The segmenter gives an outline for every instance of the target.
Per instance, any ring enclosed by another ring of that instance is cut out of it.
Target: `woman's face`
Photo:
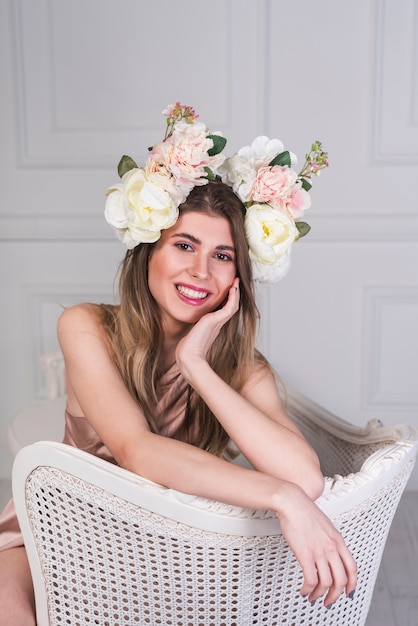
[[[148,268],[148,280],[149,288],[161,311],[165,330],[176,332],[197,321],[206,313],[213,311],[224,302],[236,274],[236,252],[229,223],[225,218],[196,212],[186,212],[181,215],[174,226],[163,231],[150,256]]]

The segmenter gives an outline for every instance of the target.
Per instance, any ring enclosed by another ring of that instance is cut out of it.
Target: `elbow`
[[[304,480],[302,486],[309,498],[313,501],[317,500],[323,493],[325,486],[325,480],[320,467],[320,462],[318,457],[312,448],[312,455],[304,472]]]
[[[159,435],[156,435],[145,429],[141,432],[140,436],[124,439],[120,444],[117,450],[114,450],[113,455],[119,466],[145,479],[161,485],[167,486],[166,476],[164,472],[165,464],[161,463],[155,464],[155,458],[161,458],[163,455],[159,446],[160,439],[164,439]]]
[[[309,475],[301,486],[310,499],[313,501],[317,500],[323,493],[325,484],[324,477],[321,472],[319,468],[314,468],[316,469],[310,472],[309,471]]]

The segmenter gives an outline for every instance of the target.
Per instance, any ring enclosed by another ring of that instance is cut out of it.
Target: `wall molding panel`
[[[312,214],[312,220],[309,215],[308,221],[313,229],[308,233],[309,241],[316,242],[362,242],[395,242],[418,241],[418,215],[404,214],[397,213],[393,215],[383,214],[357,214],[353,209],[353,214],[338,214],[338,208],[333,215],[323,215]]]
[[[153,144],[163,133],[161,109],[175,97],[191,103],[214,129],[223,131],[233,146],[242,140],[239,119],[235,112],[241,110],[247,119],[249,138],[257,133],[256,125],[262,115],[262,79],[259,75],[261,47],[256,43],[263,40],[259,32],[263,25],[263,9],[248,1],[244,12],[239,0],[213,0],[211,8],[217,15],[216,28],[212,29],[217,46],[201,46],[200,28],[189,29],[186,19],[174,29],[169,26],[180,15],[189,13],[190,6],[188,0],[180,0],[174,5],[168,2],[161,21],[161,6],[147,5],[146,20],[151,29],[141,28],[138,38],[138,24],[143,22],[143,11],[136,0],[124,0],[124,13],[133,16],[120,28],[115,28],[115,23],[122,19],[120,3],[74,0],[70,3],[57,3],[52,0],[39,0],[35,3],[17,0],[13,4],[14,24],[15,72],[19,102],[20,166],[34,168],[114,168],[115,158],[122,150],[135,155],[138,160],[146,160],[146,147]],[[165,47],[172,49],[172,55],[164,57],[164,63],[156,67],[147,59],[157,40],[165,37]],[[207,22],[207,5],[193,5],[195,24]],[[254,33],[255,46],[241,46],[242,31]],[[243,102],[238,84],[247,83],[252,87]],[[77,55],[74,55],[74,32],[78,32]],[[187,68],[187,72],[178,72],[179,61]],[[196,82],[192,87],[188,76],[193,76]],[[217,68],[209,81],[210,68]],[[194,49],[199,51],[198,55],[189,54]],[[239,12],[239,23],[233,17]],[[96,43],[92,48],[92,32]]]
[[[417,0],[403,0],[402,6],[390,0],[375,0],[375,61],[373,118],[372,131],[372,162],[376,165],[418,165],[418,4]]]
[[[364,310],[363,325],[363,403],[365,408],[399,411],[418,411],[418,336],[416,332],[416,322],[418,318],[418,285],[408,287],[390,286],[380,287],[374,286],[364,287],[363,294]]]
[[[53,351],[59,349],[58,341],[56,335],[56,328],[57,320],[64,308],[80,302],[114,302],[114,294],[108,284],[52,284],[34,284],[22,285],[22,297],[25,313],[27,319],[26,330],[28,337],[28,343],[31,347],[32,370],[34,374],[34,381],[35,395],[43,394],[45,380],[39,364],[40,356],[46,352]]]
[[[357,242],[391,242],[418,241],[418,216],[410,215],[360,215],[356,214],[346,215],[337,213],[333,215],[323,215],[313,214],[309,221],[312,227],[309,237],[310,243]],[[0,215],[0,241],[64,241],[69,242],[106,241],[113,242],[117,239],[115,234],[100,214],[96,217],[92,216],[78,215],[74,216],[66,215],[47,216],[43,215]]]
[[[117,240],[116,234],[106,222],[101,212],[97,217],[76,215],[77,216],[62,215],[50,216],[40,215],[0,216],[0,241],[64,241],[69,242],[106,241],[113,242]]]

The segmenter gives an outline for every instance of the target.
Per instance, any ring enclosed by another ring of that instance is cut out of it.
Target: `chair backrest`
[[[416,433],[402,426],[390,444],[385,443],[367,459],[357,473],[327,480],[327,488],[318,503],[342,532],[359,565],[359,582],[354,601],[342,597],[329,612],[318,602],[313,606],[299,595],[302,579],[300,568],[281,534],[279,523],[272,512],[241,509],[166,489],[107,462],[65,445],[45,442],[31,445],[18,452],[13,471],[13,488],[16,506],[34,579],[38,626],[70,624],[180,626],[243,626],[256,625],[305,626],[309,625],[362,626],[365,622],[385,541],[393,515],[414,463],[417,444]]]

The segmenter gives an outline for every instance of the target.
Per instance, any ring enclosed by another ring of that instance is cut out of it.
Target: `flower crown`
[[[193,108],[176,103],[167,107],[163,112],[167,117],[165,138],[151,148],[144,168],[139,168],[133,159],[125,155],[119,160],[118,171],[121,181],[106,191],[105,217],[129,250],[142,243],[152,243],[159,239],[162,230],[174,226],[179,214],[179,208],[195,185],[204,185],[219,176],[225,184],[230,185],[246,207],[245,229],[255,280],[262,282],[276,282],[286,275],[290,265],[290,256],[293,242],[306,235],[311,227],[301,219],[312,202],[309,193],[312,177],[328,166],[327,154],[319,141],[313,143],[299,174],[293,169],[297,161],[295,155],[285,150],[281,140],[258,136],[250,146],[242,148],[228,159],[222,153],[227,141],[219,132],[211,133],[199,119]]]

